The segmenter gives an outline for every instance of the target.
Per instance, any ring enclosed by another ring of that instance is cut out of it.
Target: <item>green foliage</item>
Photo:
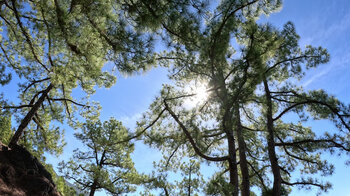
[[[72,187],[68,185],[66,181],[62,176],[58,176],[56,172],[54,170],[51,164],[45,164],[45,169],[47,169],[49,171],[56,186],[57,191],[61,193],[62,195],[63,196],[73,196],[77,195],[76,192],[76,190]]]
[[[75,134],[76,138],[84,144],[87,150],[76,149],[72,158],[67,162],[60,162],[60,171],[64,173],[65,177],[74,181],[77,187],[81,190],[90,190],[92,193],[99,189],[103,189],[113,195],[123,194],[135,191],[135,187],[134,184],[139,184],[144,180],[145,176],[138,174],[135,168],[130,156],[134,149],[133,144],[128,141],[129,132],[120,122],[112,118],[110,120],[102,123],[99,121],[87,121],[83,127],[82,132]]]
[[[87,151],[76,149],[70,162],[62,162],[59,167],[66,177],[74,181],[81,190],[90,189],[91,193],[103,188],[111,194],[120,194],[135,191],[135,184],[146,183],[146,190],[142,195],[152,195],[151,189],[160,189],[163,195],[201,194],[203,186],[207,195],[254,195],[249,189],[254,186],[263,190],[263,195],[271,195],[272,175],[274,190],[281,189],[279,194],[287,195],[291,186],[309,187],[316,186],[326,192],[332,185],[315,178],[315,174],[326,176],[333,174],[334,166],[322,158],[322,152],[350,152],[350,144],[346,131],[350,131],[350,107],[322,90],[305,92],[296,82],[302,78],[306,70],[328,62],[331,58],[325,48],[309,46],[301,48],[298,43],[299,37],[292,22],[287,22],[282,29],[277,29],[268,24],[259,24],[255,21],[263,14],[267,15],[280,9],[281,0],[223,0],[217,4],[204,0],[166,1],[162,0],[88,1],[19,1],[11,0],[2,2],[0,13],[0,28],[2,32],[0,39],[0,85],[10,82],[11,73],[20,77],[19,106],[2,101],[1,112],[14,110],[16,119],[20,125],[17,131],[22,137],[21,143],[42,159],[45,151],[55,154],[61,153],[64,145],[63,132],[54,122],[68,122],[73,128],[83,128],[76,136],[86,146]],[[102,69],[106,62],[113,62],[118,70],[127,74],[147,70],[157,61],[159,65],[169,67],[172,84],[164,87],[139,124],[136,136],[132,136],[122,124],[114,119],[101,123],[98,119],[100,106],[89,101],[95,87],[111,87],[116,79],[108,68]],[[145,143],[163,152],[163,159],[155,165],[157,169],[150,178],[137,173],[130,157],[134,147],[130,140],[143,134]],[[327,119],[334,123],[339,130],[331,134],[327,132],[316,133],[314,129],[304,124],[311,120]],[[212,163],[218,170],[204,186],[200,171],[200,164]],[[11,117],[4,115],[0,119],[1,135],[7,143],[11,132]],[[208,96],[193,105],[187,101],[201,93],[195,91],[200,85],[205,86]],[[157,54],[153,53],[153,37],[160,37],[167,49]],[[177,171],[181,172],[183,181],[171,182],[168,176]],[[296,114],[296,122],[286,122],[284,116],[289,113]],[[80,97],[72,97],[72,90],[80,88],[85,94]],[[291,176],[298,171],[300,178],[293,182]],[[61,191],[70,194],[70,190],[62,186]],[[81,117],[88,121],[84,124],[80,122]],[[62,183],[62,178],[57,178],[57,184]]]
[[[129,74],[147,70],[153,65],[153,42],[149,33],[142,31],[128,14],[128,10],[121,1],[61,1],[57,0],[41,1],[18,1],[12,0],[1,3],[0,20],[0,30],[2,31],[0,39],[0,84],[3,85],[9,82],[13,73],[20,77],[19,92],[20,103],[7,103],[1,106],[1,110],[12,110],[20,127],[17,131],[22,137],[24,128],[28,128],[21,142],[28,147],[32,147],[41,155],[45,151],[55,154],[60,154],[64,145],[63,138],[63,130],[58,128],[58,123],[68,122],[73,128],[79,128],[81,117],[88,118],[86,114],[91,113],[98,113],[99,105],[89,101],[89,96],[95,92],[94,87],[110,87],[117,81],[112,71],[116,68],[121,72]],[[84,92],[81,97],[72,97],[72,90],[78,88]],[[102,69],[107,62],[114,62],[114,68]],[[40,96],[44,96],[44,100],[39,101]],[[41,107],[35,107],[36,103]],[[31,114],[30,110],[35,110]]]
[[[231,195],[229,194],[233,191],[233,187],[227,181],[229,180],[220,174],[217,174],[213,176],[213,178],[207,183],[206,194],[209,195],[215,196],[224,195]]]
[[[177,195],[185,196],[186,195],[191,195],[198,196],[199,188],[200,188],[203,181],[203,179],[200,173],[200,163],[195,161],[191,159],[188,163],[183,163],[180,165],[181,175],[183,177],[182,181],[176,182],[177,186],[177,190],[178,188],[180,190],[178,194]]]
[[[9,142],[13,133],[12,129],[11,128],[11,116],[8,114],[4,113],[0,115],[0,140],[3,144],[8,145]]]
[[[267,189],[269,190],[264,190],[262,191],[262,195],[260,196],[273,196],[273,190],[271,189]],[[281,192],[281,196],[288,196],[290,191],[286,191],[288,190],[284,187],[282,187]]]
[[[324,91],[315,91],[305,92],[297,82],[301,79],[307,70],[328,62],[330,57],[326,49],[312,46],[300,47],[298,43],[299,37],[292,22],[287,22],[282,29],[277,29],[268,24],[259,24],[255,21],[262,13],[267,14],[280,9],[280,1],[226,1],[219,2],[217,7],[194,1],[194,4],[176,4],[175,9],[171,9],[163,4],[148,4],[147,11],[142,10],[145,5],[136,1],[135,5],[139,6],[142,11],[136,9],[132,12],[139,23],[150,21],[152,16],[155,22],[152,28],[163,27],[161,35],[169,49],[159,54],[159,65],[170,66],[170,77],[173,81],[172,85],[164,85],[160,94],[150,106],[139,126],[140,131],[150,124],[154,125],[145,134],[144,141],[151,146],[159,149],[163,154],[163,160],[159,162],[158,174],[163,180],[158,187],[171,189],[174,185],[166,181],[167,177],[166,171],[175,171],[184,159],[191,158],[199,160],[202,164],[210,162],[216,166],[219,170],[204,187],[207,195],[225,195],[252,194],[248,189],[243,193],[244,184],[266,190],[274,180],[276,186],[281,186],[282,182],[287,186],[280,189],[280,194],[288,194],[290,187],[297,186],[304,188],[315,186],[325,192],[331,185],[315,178],[315,174],[326,176],[333,174],[334,166],[326,160],[322,160],[322,152],[326,151],[342,153],[350,151],[347,133],[341,130],[349,130],[350,108]],[[305,126],[309,119],[326,119],[332,121],[340,130],[332,135],[326,132],[316,134],[314,128]],[[187,101],[197,95],[196,88],[202,85],[206,86],[208,97],[189,106]],[[299,117],[294,123],[284,121],[284,115],[292,113]],[[294,182],[291,176],[296,172],[302,177]],[[200,9],[205,10],[202,16],[193,5],[201,5]]]

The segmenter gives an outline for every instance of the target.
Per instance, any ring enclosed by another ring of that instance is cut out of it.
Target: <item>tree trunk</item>
[[[42,93],[38,100],[36,102],[30,110],[26,115],[21,122],[21,123],[13,136],[10,141],[9,146],[10,147],[17,145],[18,141],[20,137],[23,133],[25,129],[28,125],[40,107],[46,98],[48,94],[53,87],[53,86],[51,83]]]
[[[96,180],[95,179],[92,185],[91,184],[89,196],[94,196],[95,190],[96,192],[97,184]]]
[[[192,169],[192,165],[190,162],[189,175],[189,179],[188,192],[188,196],[191,196],[191,175]]]
[[[235,145],[235,141],[232,131],[231,133],[227,135],[228,139],[229,158],[229,165],[230,179],[230,183],[233,187],[233,196],[238,196],[239,190],[238,172],[237,169],[236,150]]]
[[[272,101],[271,97],[270,92],[266,78],[264,78],[264,84],[266,97],[267,109],[266,118],[267,116],[267,127],[268,135],[267,139],[268,147],[268,153],[274,178],[273,189],[273,196],[280,196],[281,194],[281,186],[282,180],[280,172],[280,168],[278,162],[275,150],[274,133],[274,129],[272,113]]]
[[[249,174],[248,165],[246,157],[246,144],[245,144],[243,135],[242,130],[243,132],[242,128],[240,116],[239,105],[237,104],[235,104],[235,108],[236,126],[236,131],[238,143],[239,156],[240,160],[239,159],[241,174],[242,172],[241,191],[241,195],[244,196],[249,196],[250,194],[250,183]]]

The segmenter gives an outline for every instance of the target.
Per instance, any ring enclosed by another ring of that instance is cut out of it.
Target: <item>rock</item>
[[[61,196],[61,194],[56,190],[56,186],[53,181],[51,175],[40,162],[37,158],[36,158],[28,151],[23,147],[18,145],[12,148],[12,149],[8,147],[0,142],[0,195],[13,196]]]

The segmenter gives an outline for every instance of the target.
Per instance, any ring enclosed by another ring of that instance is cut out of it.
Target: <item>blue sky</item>
[[[300,36],[300,44],[302,47],[306,45],[321,46],[327,48],[331,56],[329,64],[321,65],[316,69],[308,71],[301,83],[306,90],[317,89],[324,89],[329,93],[336,96],[342,101],[348,104],[350,103],[350,13],[350,1],[346,0],[339,0],[335,1],[327,0],[286,0],[281,11],[270,16],[263,20],[268,22],[280,29],[287,21],[291,21],[295,24],[297,32]],[[126,78],[119,77],[116,84],[112,88],[107,90],[103,89],[99,90],[93,98],[100,101],[103,109],[101,113],[102,119],[108,119],[111,115],[123,121],[126,126],[132,128],[136,120],[147,108],[159,91],[162,83],[167,81],[166,70],[162,69],[155,69],[145,74]],[[323,178],[333,183],[333,189],[321,195],[336,196],[350,196],[349,176],[350,172],[350,168],[344,164],[348,157],[337,157],[325,155],[325,157],[337,167],[332,177]],[[160,159],[160,154],[153,150],[145,148],[142,144],[138,144],[135,149],[134,158],[137,169],[147,172],[151,170],[152,162]],[[315,122],[311,124],[315,129],[321,131],[334,129],[334,127],[327,122]],[[311,195],[317,195],[315,190],[306,191],[295,188],[290,196]],[[206,167],[207,172],[210,172],[210,168]]]
[[[328,64],[322,65],[316,69],[308,71],[305,77],[301,82],[305,89],[324,89],[329,93],[336,96],[342,101],[348,104],[350,103],[350,0],[285,0],[281,11],[270,16],[263,20],[268,22],[275,26],[281,28],[286,21],[291,21],[295,24],[297,32],[300,36],[300,45],[303,46],[310,44],[314,46],[321,46],[327,48],[331,56],[331,60]],[[100,102],[102,107],[101,116],[101,120],[106,120],[113,116],[119,120],[123,121],[124,125],[132,129],[135,125],[135,122],[148,107],[158,93],[163,83],[167,82],[166,69],[162,68],[156,68],[144,74],[125,77],[118,75],[117,83],[109,89],[98,89],[92,99]],[[350,172],[350,167],[345,166],[346,157],[333,157],[326,155],[326,159],[335,164],[336,169],[334,175],[325,179],[329,181],[333,184],[333,189],[321,195],[334,196],[350,196],[349,176]],[[152,162],[159,160],[160,154],[155,150],[148,149],[139,142],[138,142],[133,156],[136,167],[139,171],[148,172],[152,170]],[[78,147],[72,135],[73,130],[67,127],[65,137],[68,144],[63,155],[58,158],[52,157],[48,159],[54,164],[62,160],[66,160],[71,155],[71,151]],[[6,98],[13,99],[17,96],[16,90],[9,86],[0,89],[4,93]],[[328,122],[314,122],[315,130],[334,129]],[[304,195],[315,195],[316,191],[300,191],[294,188],[291,196]],[[206,167],[206,171],[210,172],[210,168]],[[102,192],[95,195],[105,195]]]

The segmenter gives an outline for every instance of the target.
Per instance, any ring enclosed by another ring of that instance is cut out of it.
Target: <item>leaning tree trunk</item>
[[[17,145],[18,141],[20,137],[23,133],[25,129],[33,118],[46,98],[48,94],[53,87],[53,86],[51,83],[42,93],[38,100],[37,100],[33,106],[26,115],[21,122],[18,128],[15,133],[11,139],[10,144],[9,142],[9,147],[13,147],[13,146]]]
[[[278,162],[276,153],[275,149],[274,134],[274,130],[272,112],[272,100],[270,92],[266,78],[264,78],[264,85],[266,97],[267,110],[266,114],[267,120],[267,127],[268,137],[267,135],[268,151],[269,159],[271,164],[271,168],[273,173],[274,178],[273,189],[273,196],[280,196],[281,194],[281,186],[282,180],[280,172],[280,168]]]

